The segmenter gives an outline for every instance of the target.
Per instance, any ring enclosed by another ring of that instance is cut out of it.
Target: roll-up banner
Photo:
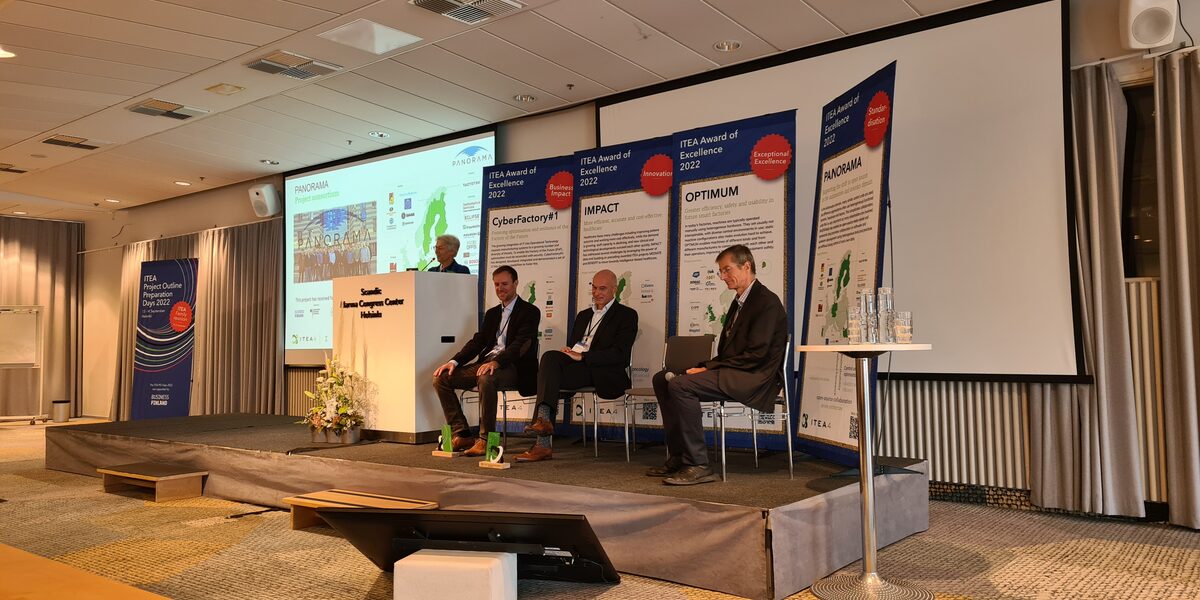
[[[791,258],[793,241],[795,111],[792,110],[681,132],[673,135],[676,164],[672,240],[677,260],[672,261],[671,333],[682,335],[720,334],[728,310],[736,294],[720,280],[715,261],[721,250],[738,243],[748,246],[755,257],[758,280],[779,295],[785,306],[793,306],[793,267]],[[786,424],[767,417],[760,417],[759,430],[769,433],[785,433],[791,430]],[[750,432],[749,416],[726,420],[727,430]],[[774,435],[764,446],[784,448],[785,440]],[[744,442],[751,436],[739,433],[730,436],[731,443]],[[706,410],[705,421],[711,423],[712,413]]]
[[[847,344],[848,309],[856,303],[858,290],[875,290],[882,281],[884,226],[889,198],[888,185],[891,127],[896,67],[895,61],[824,106],[822,117],[806,307],[803,317],[803,339],[806,344]],[[857,465],[858,436],[870,434],[859,430],[854,359],[835,353],[815,353],[803,356],[798,430],[799,448],[811,454],[852,466]],[[876,369],[872,360],[871,385],[874,390]]]
[[[484,251],[479,279],[481,312],[498,303],[493,292],[491,273],[500,266],[509,265],[518,272],[518,296],[541,309],[539,332],[539,353],[565,346],[568,326],[572,321],[570,292],[571,288],[572,206],[574,201],[575,159],[569,155],[484,168],[484,194],[481,213],[480,244]],[[516,422],[529,421],[532,415],[533,404],[524,402],[514,393],[509,393],[508,419]]]
[[[673,174],[672,138],[660,138],[595,149],[576,154],[575,266],[575,310],[586,308],[591,301],[590,281],[597,271],[608,269],[618,275],[617,301],[637,310],[639,318],[639,333],[633,349],[632,381],[634,387],[649,387],[651,378],[661,367],[667,326],[668,290],[668,225]],[[623,408],[607,405],[600,408],[599,424],[623,424]],[[662,426],[656,404],[643,406],[636,420],[639,425]]]
[[[134,364],[131,419],[141,419],[188,416],[189,412],[194,342],[194,316],[196,296],[197,258],[143,262],[141,271]]]

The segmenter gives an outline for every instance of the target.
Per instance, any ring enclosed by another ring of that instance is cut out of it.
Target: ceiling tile
[[[253,105],[298,119],[323,126],[341,133],[348,147],[360,152],[372,150],[387,146],[367,136],[368,132],[380,126],[326,108],[283,95],[262,99]],[[389,144],[397,144],[415,141],[416,137],[391,131],[392,137],[388,139]]]
[[[776,49],[702,0],[658,0],[650,3],[640,0],[607,0],[613,4],[712,61],[724,65],[747,60],[774,52]],[[741,43],[741,48],[732,52],[722,52],[714,49],[714,43],[724,40],[734,40]]]
[[[450,131],[463,130],[486,125],[487,121],[461,112],[446,106],[354,73],[347,73],[321,82],[321,86],[400,112],[443,127]]]
[[[301,5],[342,14],[348,13],[364,6],[378,2],[380,0],[289,0],[295,3]]]
[[[292,34],[293,30],[189,7],[152,0],[89,0],[83,3],[76,0],[35,0],[39,5],[52,6],[71,11],[115,19],[222,40],[226,40],[256,46],[261,46]]]
[[[841,36],[844,34],[806,4],[792,0],[756,0],[752,3],[741,0],[706,0],[710,4],[780,50],[789,50],[821,42]]]
[[[507,76],[436,46],[431,45],[397,56],[394,60],[456,84],[471,89],[500,101],[525,110],[537,111],[564,104],[563,100],[547,91]],[[536,101],[529,103],[521,103],[513,99],[514,95],[532,93],[537,97]]]
[[[255,46],[106,17],[25,2],[19,0],[6,6],[2,15],[5,22],[80,36],[95,37],[112,41],[137,40],[136,45],[215,59],[227,60],[251,50]]]
[[[347,134],[320,124],[271,110],[258,105],[248,105],[223,113],[232,117],[261,124],[274,129],[299,136],[318,144],[323,144],[337,149],[340,156],[348,146],[355,146],[354,151],[365,152],[386,147],[386,145],[366,137],[355,137],[352,144],[346,144]]]
[[[300,32],[339,15],[335,12],[306,6],[287,0],[159,0],[163,2],[256,22],[268,24]]]
[[[913,19],[919,16],[904,0],[857,0],[853,3],[842,0],[807,0],[805,1],[836,26],[849,34],[862,32]]]
[[[125,43],[78,36],[57,32],[0,22],[0,37],[6,44],[104,60],[168,70],[192,73],[216,64],[217,60],[162,50],[158,50]]]
[[[503,39],[480,30],[476,30],[439,42],[438,46],[464,58],[553,94],[569,102],[577,102],[612,93],[613,90],[537,55],[529,52]]]
[[[141,83],[52,70],[28,67],[4,62],[0,62],[0,80],[5,81],[5,87],[15,83],[71,90],[77,90],[111,95],[123,99],[154,89],[154,85]]]
[[[160,85],[185,77],[190,73],[159,69],[138,65],[103,60],[82,56],[77,56],[55,52],[50,52],[6,43],[4,47],[18,55],[4,62],[10,64],[104,77],[108,78]]]
[[[380,129],[408,134],[419,139],[435,136],[450,132],[447,128],[390,109],[376,104],[359,99],[321,86],[312,85],[291,90],[286,95],[320,106],[334,107],[337,111],[358,118],[376,125],[375,129]]]
[[[662,78],[534,12],[523,12],[487,25],[484,30],[614,90],[625,90],[661,82]]]
[[[947,11],[975,4],[979,4],[987,0],[908,0],[908,3],[922,15],[928,15]]]
[[[714,68],[716,63],[705,58],[607,2],[591,0],[560,0],[536,10],[539,14],[633,62],[667,79],[686,76]]]
[[[358,74],[424,98],[491,122],[501,121],[524,115],[525,111],[445,80],[393,60],[386,60],[355,70]]]

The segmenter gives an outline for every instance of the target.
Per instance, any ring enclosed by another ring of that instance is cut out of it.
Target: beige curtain
[[[245,226],[205,231],[200,234],[198,300],[194,373],[191,414],[246,413],[284,414],[281,328],[282,220],[276,219]]]
[[[1130,342],[1126,308],[1121,241],[1121,196],[1127,109],[1120,87],[1108,64],[1074,70],[1071,89],[1074,123],[1075,183],[1075,212],[1084,362],[1094,379],[1094,385],[1034,384],[1030,386],[1031,463],[1031,499],[1038,506],[1110,515],[1144,516],[1140,447],[1137,434]]]
[[[117,373],[110,418],[114,420],[126,420],[130,418],[132,405],[133,357],[136,340],[137,311],[139,299],[141,268],[142,263],[148,261],[191,258],[197,255],[199,237],[196,233],[182,236],[134,243],[125,246],[123,251],[119,313]],[[196,318],[199,322],[199,297]]]
[[[72,414],[78,414],[80,398],[78,384],[80,341],[80,254],[83,224],[64,222],[0,217],[0,306],[40,306],[43,326],[43,360],[41,369],[0,369],[0,416],[48,414],[52,400],[68,400],[72,402]],[[38,399],[38,377],[43,382],[42,401]],[[0,330],[0,344],[5,343],[4,332]]]
[[[1200,209],[1200,53],[1190,50],[1160,57],[1155,62],[1156,124],[1159,198],[1159,226],[1162,281],[1161,308],[1163,336],[1163,376],[1165,409],[1168,498],[1171,523],[1200,529],[1200,414],[1197,391],[1200,384]]]
[[[209,230],[197,234],[126,245],[123,263],[118,375],[112,415],[115,420],[129,419],[133,369],[132,352],[136,338],[136,309],[141,263],[145,261],[194,257],[198,259],[197,305],[195,312],[196,332],[190,414],[195,415],[244,412],[283,414],[281,334],[282,223],[279,219],[241,226]]]

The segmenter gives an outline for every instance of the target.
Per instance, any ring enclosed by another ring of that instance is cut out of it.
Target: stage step
[[[87,572],[71,566],[8,546],[0,544],[0,562],[4,572],[13,575],[4,578],[0,593],[1,598],[39,599],[86,598],[90,600],[146,600],[161,599],[165,597]]]
[[[199,471],[191,467],[168,463],[142,462],[115,466],[97,468],[97,472],[103,476],[103,487],[105,492],[112,492],[126,490],[133,488],[144,488],[153,489],[155,493],[155,502],[197,497],[202,495],[204,477],[208,475],[208,471]]]
[[[436,509],[439,505],[435,502],[390,496],[374,493],[335,489],[329,489],[281,499],[291,507],[292,529],[296,530],[318,525],[327,524],[316,514],[316,509],[333,507],[340,508],[422,509]]]

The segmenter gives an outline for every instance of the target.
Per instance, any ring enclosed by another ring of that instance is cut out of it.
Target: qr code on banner
[[[658,404],[644,404],[642,407],[642,420],[647,421],[657,420],[658,416]]]
[[[850,415],[849,430],[849,439],[857,440],[859,437],[859,420],[857,415]]]

